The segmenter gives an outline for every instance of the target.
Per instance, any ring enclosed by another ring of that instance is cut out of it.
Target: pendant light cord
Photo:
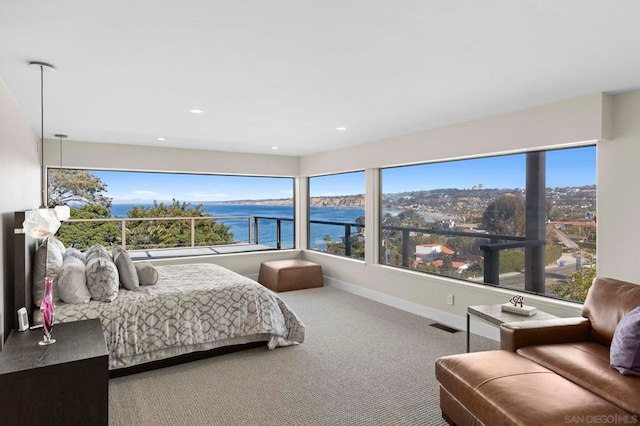
[[[44,151],[44,98],[43,79],[44,69],[43,65],[40,65],[41,83],[41,147],[41,183],[42,187],[41,196],[41,208],[46,208],[45,201],[45,194],[48,190],[48,182],[45,181]]]

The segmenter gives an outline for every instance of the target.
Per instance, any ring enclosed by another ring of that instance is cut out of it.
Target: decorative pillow
[[[86,263],[86,256],[84,253],[77,249],[72,247],[70,247],[65,250],[64,255],[64,260],[65,260],[69,257],[73,257],[78,259],[82,261],[85,265]]]
[[[34,304],[39,307],[42,301],[44,293],[44,277],[51,277],[54,279],[53,286],[53,295],[54,301],[59,301],[57,285],[57,278],[62,268],[63,262],[64,245],[54,237],[48,237],[37,249],[34,261],[32,294]]]
[[[88,249],[85,253],[86,258],[87,262],[92,259],[98,256],[108,257],[111,258],[111,256],[105,247],[100,244],[96,243]]]
[[[138,275],[139,280],[139,284],[143,286],[149,285],[153,285],[157,282],[158,278],[158,273],[155,267],[151,263],[144,261],[146,262],[139,262],[134,264]]]
[[[87,283],[87,287],[91,295],[92,299],[99,301],[114,301],[118,294],[119,282],[119,277],[117,268],[107,253],[107,256],[97,255],[87,261],[86,269]]]
[[[83,304],[89,302],[91,295],[86,284],[87,280],[86,275],[86,266],[84,262],[76,257],[70,255],[65,257],[63,264],[62,269],[58,278],[58,283],[59,295],[63,302],[73,304]]]
[[[120,282],[125,289],[133,291],[137,291],[139,286],[139,280],[137,271],[128,253],[120,246],[115,246],[112,251],[113,259],[118,270]]]
[[[616,328],[610,349],[610,365],[624,375],[629,375],[640,376],[640,307],[637,307],[624,316]]]

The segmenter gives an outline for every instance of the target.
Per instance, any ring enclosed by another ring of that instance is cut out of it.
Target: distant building
[[[461,273],[465,270],[468,269],[470,265],[466,263],[462,262],[452,261],[452,268],[456,270],[457,273]],[[430,262],[438,267],[442,267],[444,262],[443,260],[437,260],[432,262]]]
[[[455,226],[455,221],[452,219],[448,219],[450,220],[443,220],[441,223],[443,229],[453,229]]]
[[[456,252],[443,245],[435,243],[431,244],[426,244],[416,245],[415,250],[415,260],[420,259],[425,262],[433,262],[434,260],[443,259],[445,255],[452,255]]]

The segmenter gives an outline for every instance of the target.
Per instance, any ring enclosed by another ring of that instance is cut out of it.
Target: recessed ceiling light
[[[341,132],[346,131],[346,127],[342,126],[338,127],[337,126],[336,130]]]
[[[278,148],[277,146],[274,146],[270,149],[275,150],[279,149]]]
[[[197,109],[190,109],[189,111],[194,114],[200,114],[204,112],[204,111]]]
[[[164,137],[157,137],[157,140],[160,141],[164,141],[167,139]]]

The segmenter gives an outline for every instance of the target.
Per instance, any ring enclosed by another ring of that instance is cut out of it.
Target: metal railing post
[[[345,256],[350,257],[351,253],[350,234],[350,225],[345,225],[344,228],[344,236],[345,252]]]
[[[276,219],[276,246],[277,250],[281,250],[281,221],[280,219]]]
[[[483,250],[484,256],[484,282],[499,285],[499,260],[500,250],[494,250],[489,249]]]
[[[259,244],[259,228],[258,221],[259,223],[258,217],[254,217],[254,242],[255,244]]]
[[[190,223],[191,221],[191,247],[195,247],[195,218],[191,218]]]
[[[126,220],[122,220],[121,223],[121,244],[122,248],[126,250]]]

